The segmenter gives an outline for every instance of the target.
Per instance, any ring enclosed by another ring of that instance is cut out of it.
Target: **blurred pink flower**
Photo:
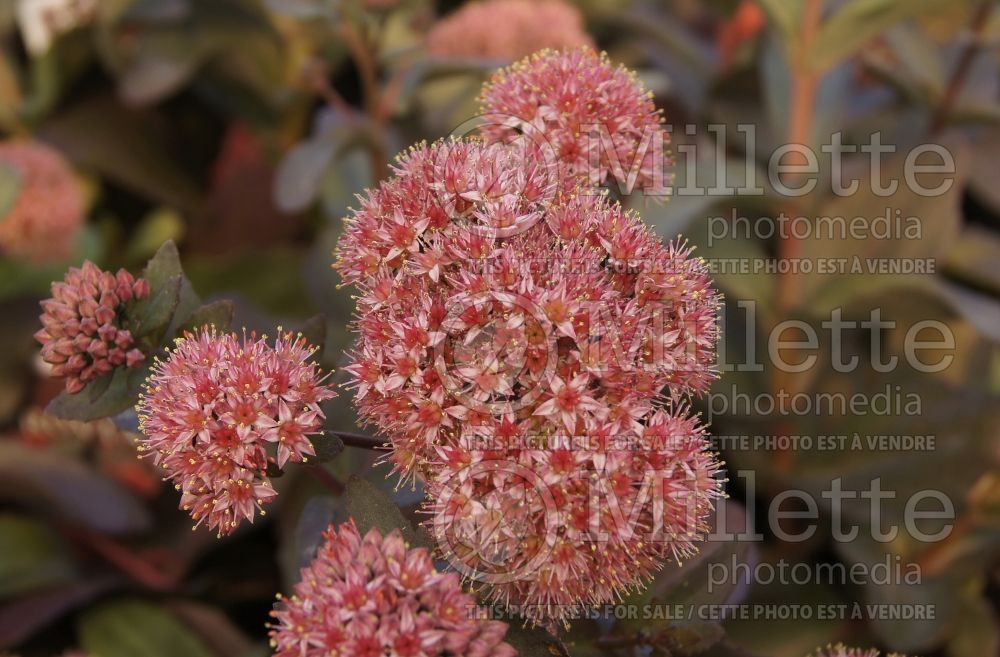
[[[458,655],[465,657],[513,657],[517,652],[503,640],[507,630],[506,623],[478,618],[475,599],[462,591],[457,573],[437,573],[426,548],[408,549],[397,530],[384,537],[374,528],[362,538],[351,520],[337,528],[330,526],[324,534],[325,540],[313,562],[303,569],[293,597],[283,599],[272,615],[276,620],[269,634],[276,657],[327,657],[331,655],[359,656],[432,657]]]
[[[141,299],[149,295],[149,283],[143,279],[136,280],[124,268],[115,273],[103,271],[93,263],[86,261],[81,268],[70,268],[63,281],[51,284],[53,297],[41,302],[43,312],[40,318],[43,328],[35,333],[35,338],[42,344],[41,355],[44,361],[52,366],[51,375],[66,378],[66,390],[70,393],[77,393],[89,382],[119,366],[133,367],[145,360],[145,355],[135,347],[131,331],[123,326],[122,315],[127,306],[135,299]]]
[[[155,463],[165,470],[182,495],[180,504],[198,524],[204,522],[221,535],[234,532],[243,517],[250,521],[276,496],[266,472],[270,464],[282,469],[287,461],[303,462],[316,453],[308,436],[321,434],[323,415],[319,403],[334,396],[333,390],[324,383],[317,366],[308,361],[316,349],[309,347],[302,336],[282,331],[272,346],[264,337],[218,333],[207,327],[179,339],[166,361],[157,360],[137,407],[143,438],[139,451],[151,453]]]
[[[545,614],[558,616],[587,601],[604,602],[642,581],[665,554],[687,555],[704,529],[704,521],[719,490],[716,461],[706,453],[702,429],[682,399],[705,391],[713,378],[719,297],[710,286],[706,265],[683,247],[663,244],[639,219],[602,195],[553,191],[548,170],[532,161],[521,162],[503,145],[447,141],[410,150],[397,164],[395,175],[363,198],[338,246],[336,267],[347,282],[359,284],[357,329],[360,335],[348,368],[360,415],[391,441],[396,469],[426,481],[436,522],[445,517],[444,530],[470,534],[502,518],[517,518],[527,534],[524,545],[509,542],[496,552],[532,554],[550,546],[545,505],[538,502],[506,515],[506,505],[521,499],[510,490],[519,483],[476,470],[480,461],[501,461],[537,474],[560,500],[558,522],[566,523],[587,504],[590,476],[619,483],[623,497],[635,492],[661,463],[688,515],[669,505],[656,505],[647,526],[664,527],[666,539],[654,545],[625,535],[606,551],[588,537],[560,543],[565,567],[528,570],[515,559],[519,583],[493,582],[495,599],[542,606]],[[555,457],[553,445],[582,438],[639,439],[654,433],[662,438],[648,448],[617,448],[602,443]],[[485,559],[495,551],[488,531],[482,544],[471,542],[469,550]],[[577,477],[581,487],[562,486]]]
[[[443,57],[459,57],[513,60],[545,48],[562,49],[594,45],[592,40],[585,30],[582,16],[577,8],[563,0],[484,0],[467,4],[445,16],[433,26],[427,36],[427,47],[432,54]]]
[[[485,124],[481,130],[488,141],[507,142],[527,138],[541,145],[565,169],[564,176],[597,186],[614,180],[630,193],[636,188],[652,194],[666,194],[665,166],[668,161],[669,134],[662,127],[663,118],[655,106],[652,97],[633,72],[624,67],[612,65],[605,54],[598,54],[588,47],[563,52],[547,51],[534,54],[496,73],[484,87],[481,99]]]
[[[4,207],[0,201],[0,249],[13,255],[40,262],[66,260],[72,253],[85,217],[85,203],[83,191],[70,166],[58,151],[40,142],[13,140],[0,143],[0,170],[0,174],[11,174],[16,187],[10,207]]]

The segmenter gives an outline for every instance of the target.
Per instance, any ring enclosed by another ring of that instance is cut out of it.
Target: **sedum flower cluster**
[[[564,177],[581,179],[592,187],[614,181],[628,192],[642,190],[649,195],[665,193],[664,153],[670,142],[669,135],[663,128],[663,118],[651,96],[633,72],[622,66],[613,66],[605,54],[599,54],[587,47],[561,52],[548,50],[537,53],[497,72],[484,86],[481,96],[481,110],[485,124],[482,131],[488,141],[507,143],[520,138],[538,144],[559,163]]]
[[[276,495],[266,472],[272,465],[282,469],[287,462],[304,462],[315,453],[310,437],[321,433],[323,417],[319,404],[335,395],[324,383],[317,366],[309,360],[314,351],[301,335],[282,332],[272,344],[264,337],[219,333],[207,327],[193,333],[185,333],[165,360],[157,359],[137,408],[144,437],[140,447],[165,471],[182,495],[180,504],[199,524],[203,523],[220,534],[233,533],[243,518],[251,522]]]
[[[878,657],[882,653],[876,649],[870,649],[850,648],[840,643],[828,646],[824,649],[820,649],[809,657]],[[897,653],[890,653],[885,657],[906,657]]]
[[[35,338],[42,344],[41,357],[51,368],[52,376],[65,378],[66,391],[72,394],[81,391],[86,384],[120,366],[133,367],[144,361],[145,355],[136,347],[130,330],[124,327],[124,313],[131,302],[148,297],[150,289],[148,282],[141,278],[137,280],[126,270],[120,269],[116,274],[102,270],[88,260],[81,268],[70,268],[62,281],[52,284],[52,298],[42,301],[41,329],[35,333]]]
[[[581,154],[566,144],[577,121],[608,118],[603,106],[628,114],[606,126],[614,134],[633,135],[638,126],[660,121],[644,93],[603,59],[586,50],[536,56],[502,74],[485,97],[532,91],[515,110],[537,124],[554,151],[511,146],[506,139],[448,140],[413,148],[396,163],[393,176],[361,199],[338,246],[335,266],[346,282],[358,286],[357,344],[348,368],[360,416],[389,440],[396,469],[425,483],[431,522],[445,556],[469,577],[488,584],[492,601],[518,605],[551,626],[586,604],[601,604],[643,584],[666,558],[688,556],[706,530],[706,519],[720,493],[719,465],[685,399],[705,392],[713,378],[719,297],[711,287],[706,265],[683,246],[664,243],[638,218],[590,184],[579,168]],[[636,140],[621,139],[622,156],[634,155]],[[548,85],[538,84],[539,70],[547,73]],[[595,83],[578,85],[576,72]]]
[[[332,526],[324,533],[325,541],[312,563],[303,569],[293,597],[283,599],[272,615],[275,620],[270,635],[276,657],[327,657],[334,655],[357,657],[458,657],[512,657],[517,653],[503,639],[507,631],[505,622],[477,619],[475,599],[463,591],[457,574],[436,572],[427,549],[408,549],[397,530],[384,537],[375,529],[370,529],[362,538],[352,520],[336,528]]]

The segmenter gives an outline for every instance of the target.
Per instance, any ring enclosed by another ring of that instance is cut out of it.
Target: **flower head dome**
[[[583,19],[578,9],[564,0],[484,0],[467,4],[446,16],[435,24],[427,36],[427,47],[432,54],[444,57],[461,57],[512,60],[546,48],[565,49],[594,45],[584,28]]]
[[[333,655],[382,657],[389,654],[399,657],[513,657],[517,652],[503,640],[507,630],[505,622],[477,619],[475,599],[461,590],[458,574],[436,572],[426,548],[408,549],[397,530],[384,537],[374,528],[362,538],[352,520],[337,528],[331,527],[325,532],[325,541],[312,563],[304,569],[292,597],[284,599],[272,614],[276,621],[269,633],[276,657],[326,657]]]
[[[309,437],[321,433],[323,416],[319,403],[334,396],[332,389],[324,384],[316,365],[308,361],[316,349],[309,347],[302,336],[283,331],[272,345],[263,337],[218,333],[206,327],[181,337],[165,362],[158,359],[137,407],[143,438],[140,450],[149,453],[182,493],[181,504],[199,524],[203,522],[221,534],[233,533],[243,517],[252,522],[256,513],[276,495],[265,472],[272,464],[282,469],[287,461],[303,462],[316,453]]]
[[[336,267],[347,282],[359,284],[357,328],[361,336],[349,367],[361,415],[393,440],[398,465],[407,471],[436,456],[437,445],[467,434],[481,434],[505,418],[525,429],[576,434],[610,417],[616,430],[626,431],[660,399],[705,391],[712,380],[718,296],[711,287],[705,264],[683,247],[665,245],[635,216],[601,195],[548,196],[545,172],[509,168],[502,146],[447,141],[410,151],[400,162],[393,177],[363,199],[338,245]]]
[[[499,587],[497,597],[521,603],[541,603],[548,614],[569,613],[571,604],[611,600],[611,595],[635,585],[667,553],[685,554],[700,534],[713,497],[719,493],[715,461],[703,452],[702,429],[687,413],[684,396],[704,392],[712,381],[718,297],[710,286],[705,265],[680,246],[665,245],[637,218],[603,196],[550,190],[546,167],[512,167],[504,146],[448,141],[410,151],[399,163],[395,175],[363,199],[339,245],[337,267],[348,282],[358,283],[358,343],[348,368],[361,417],[390,439],[397,469],[426,480],[435,516],[451,513],[449,523],[478,528],[491,495],[501,504],[509,501],[509,484],[488,472],[462,475],[493,452],[515,466],[578,477],[616,477],[620,487],[639,487],[647,475],[640,466],[661,463],[686,484],[676,483],[677,493],[693,511],[687,519],[660,505],[650,513],[650,524],[667,528],[660,545],[639,547],[643,540],[622,539],[615,574],[598,583],[578,576],[590,557],[558,571],[516,569],[523,583]],[[561,453],[557,447],[583,437],[638,440],[651,431],[673,437],[640,458],[607,456],[603,446]],[[556,475],[542,481],[562,496],[560,523],[587,501],[584,483],[575,488]],[[526,541],[553,541],[545,532],[545,506],[525,508]],[[595,550],[596,543],[573,539],[567,550]],[[553,591],[577,576],[581,586]],[[521,444],[538,445],[521,453]]]
[[[84,220],[85,205],[83,192],[69,165],[59,152],[41,142],[17,141],[0,142],[0,174],[11,178],[14,189],[8,205],[0,198],[0,251],[37,261],[60,261],[70,256]]]
[[[450,445],[440,447],[428,481],[434,534],[447,560],[470,579],[488,585],[491,601],[515,604],[533,619],[555,629],[561,619],[574,617],[581,605],[604,605],[644,585],[666,560],[689,558],[708,530],[707,520],[720,493],[719,466],[696,419],[684,413],[655,410],[628,419],[639,426],[622,432],[613,428],[614,419],[595,420],[584,435],[523,433],[489,438],[464,437]]]
[[[51,375],[65,378],[67,393],[78,393],[89,382],[119,366],[133,367],[142,362],[146,356],[134,344],[133,335],[123,324],[124,312],[133,300],[145,298],[149,293],[149,283],[143,279],[136,280],[128,271],[121,269],[115,274],[103,270],[87,260],[81,268],[70,268],[62,281],[53,283],[52,288],[53,297],[42,302],[43,313],[40,318],[43,326],[34,336],[42,344],[41,357],[52,366]]]
[[[542,140],[571,177],[597,187],[613,180],[629,192],[636,189],[659,194],[665,193],[664,167],[669,136],[663,129],[661,115],[654,104],[651,95],[633,73],[624,67],[612,65],[605,54],[598,54],[588,47],[561,52],[549,50],[534,54],[496,73],[484,87],[481,99],[485,125],[481,130],[489,141],[509,142],[526,135],[537,141]]]

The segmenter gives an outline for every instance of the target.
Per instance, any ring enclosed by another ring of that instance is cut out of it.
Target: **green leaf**
[[[816,42],[810,49],[807,62],[810,68],[819,71],[825,70],[856,53],[870,41],[894,24],[915,16],[956,10],[962,4],[970,4],[971,0],[853,0],[842,5],[821,27]],[[765,5],[777,4],[796,5],[801,3],[778,0],[766,0]]]
[[[508,630],[505,640],[516,649],[519,657],[569,657],[569,653],[558,640],[546,631],[537,627],[524,627],[512,622]]]
[[[345,216],[358,195],[368,188],[373,186],[371,163],[372,154],[368,149],[357,147],[340,152],[326,171],[321,184],[320,196],[323,212],[326,217],[339,219]]]
[[[105,533],[121,534],[144,531],[152,524],[147,510],[124,488],[69,457],[48,451],[30,450],[6,441],[0,441],[0,498],[11,499],[27,505],[37,505],[43,511]]]
[[[331,461],[342,453],[345,446],[343,442],[340,438],[332,434],[326,433],[321,435],[313,436],[310,439],[316,453],[315,457],[310,457],[310,463],[325,463]]]
[[[63,616],[72,611],[87,605],[100,596],[125,582],[125,578],[119,575],[110,574],[86,579],[76,579],[70,582],[23,594],[0,607],[0,650],[11,650],[17,648]]]
[[[169,338],[177,335],[184,320],[192,316],[202,305],[201,299],[194,289],[190,282],[185,275],[182,279],[179,295],[178,305],[175,310],[173,318],[165,334],[165,338]]]
[[[948,72],[940,46],[918,24],[902,23],[887,31],[882,37],[889,49],[886,54],[888,61],[883,64],[879,55],[872,56],[870,62],[891,78],[893,82],[905,88],[909,88],[911,96],[926,102],[932,102],[942,96],[947,84]]]
[[[803,3],[797,0],[760,0],[759,4],[765,11],[771,23],[778,30],[787,47],[798,42],[799,31],[802,20]]]
[[[74,569],[58,538],[44,525],[31,518],[11,513],[2,513],[0,517],[0,599],[32,590],[68,581],[72,577]]]
[[[123,17],[133,21],[152,23],[166,23],[179,21],[189,17],[192,8],[191,4],[193,0],[132,0],[124,9]]]
[[[666,629],[657,639],[657,644],[671,649],[678,650],[683,655],[699,655],[720,642],[725,636],[724,630],[720,624],[714,622],[693,621],[689,622],[676,622]]]
[[[5,220],[16,202],[20,189],[20,176],[16,170],[12,167],[4,165],[0,165],[0,224]]]
[[[135,106],[149,105],[167,98],[188,82],[208,56],[209,49],[174,30],[145,34],[137,39],[137,50],[126,68],[118,74],[119,92],[126,103]]]
[[[130,189],[159,202],[184,209],[197,209],[201,202],[200,191],[186,168],[168,156],[172,149],[167,146],[166,139],[158,137],[160,127],[149,115],[129,110],[112,99],[101,98],[71,104],[70,108],[48,120],[39,129],[39,135],[55,144],[79,166],[89,168]]]
[[[748,563],[752,561],[754,545],[749,541],[736,538],[748,530],[746,513],[738,502],[731,500],[717,502],[717,510],[712,520],[715,527],[723,520],[725,532],[714,530],[708,539],[698,545],[698,553],[690,559],[681,563],[669,562],[655,575],[653,581],[643,590],[627,598],[626,603],[640,605],[683,605],[696,608],[703,605],[726,604],[739,592],[741,583],[734,577],[722,585],[711,585],[711,574],[714,564],[723,564],[723,568],[731,568],[733,563]],[[648,621],[635,622],[627,620],[624,625],[638,628],[649,625]]]
[[[147,367],[130,368],[118,368],[111,373],[94,380],[78,393],[72,394],[63,391],[47,405],[46,413],[62,419],[85,421],[90,421],[117,415],[135,405],[147,373]]]
[[[275,178],[275,202],[278,208],[287,213],[295,213],[306,209],[318,198],[324,175],[340,145],[340,140],[325,136],[321,136],[300,143],[291,149],[284,157],[278,167]]]
[[[235,312],[235,304],[230,300],[217,300],[203,305],[198,308],[182,323],[177,332],[180,333],[186,330],[193,331],[207,325],[222,331],[230,330]]]
[[[323,534],[332,524],[336,524],[340,513],[340,506],[337,499],[325,496],[313,496],[306,503],[299,517],[292,539],[297,555],[296,563],[300,569],[306,566],[314,559],[319,548],[323,542]]]
[[[935,295],[949,305],[955,311],[961,315],[981,333],[995,341],[1000,341],[1000,302],[994,297],[981,294],[944,280],[936,279],[923,288]]]
[[[759,305],[758,312],[768,317],[774,302],[774,277],[762,272],[744,272],[735,268],[735,263],[749,263],[752,267],[754,263],[763,262],[767,257],[759,243],[753,240],[742,239],[737,237],[727,237],[720,239],[713,239],[711,247],[699,245],[696,255],[704,257],[713,267],[713,281],[729,297],[736,300],[756,300]]]
[[[906,583],[893,578],[886,582],[872,583],[864,587],[861,604],[876,605],[883,609],[913,606],[934,609],[933,617],[921,619],[889,619],[877,616],[866,619],[870,628],[887,644],[896,650],[920,654],[930,650],[947,636],[950,626],[957,618],[957,591],[953,582],[925,576],[918,584]],[[884,552],[879,554],[876,546],[865,546],[869,542],[864,535],[871,529],[862,528],[862,541],[837,546],[845,553],[849,547],[871,550],[865,557],[859,553],[852,562],[864,564],[869,569],[880,563],[885,564]]]
[[[405,518],[399,508],[388,495],[366,480],[352,475],[348,482],[346,489],[347,510],[357,525],[359,532],[363,535],[373,528],[386,535],[398,529],[408,544],[429,547],[413,528],[409,521]]]
[[[136,339],[151,337],[154,344],[159,345],[164,333],[174,317],[180,301],[180,295],[183,277],[179,275],[170,278],[148,297],[137,304],[130,313],[131,326],[134,327],[133,334]]]
[[[972,225],[965,227],[954,246],[947,254],[944,266],[948,274],[988,291],[1000,298],[1000,233]]]
[[[199,636],[217,657],[248,657],[257,646],[229,617],[226,610],[218,606],[190,600],[171,600],[165,604],[168,610]]]
[[[119,93],[127,104],[144,105],[163,100],[185,85],[197,86],[217,72],[221,74],[208,85],[216,90],[221,85],[231,85],[233,94],[240,92],[239,86],[247,85],[251,94],[264,100],[286,81],[281,78],[283,55],[277,33],[257,2],[223,0],[208,2],[174,2],[172,8],[160,0],[143,0],[144,9],[133,4],[120,20],[105,24],[101,42],[105,63],[115,72],[119,82]]]
[[[336,18],[337,14],[335,7],[338,0],[265,0],[265,4],[268,9],[278,14],[294,18],[303,19],[326,18],[332,20]]]
[[[1000,214],[1000,185],[996,185],[996,180],[992,167],[995,161],[995,155],[1000,149],[1000,128],[994,127],[982,130],[978,135],[973,151],[973,160],[970,177],[970,187],[976,198],[985,205],[995,214]]]
[[[184,274],[176,244],[171,240],[164,242],[147,264],[142,275],[150,284],[150,296],[137,303],[130,311],[129,316],[135,336],[146,338],[153,348],[158,348],[166,337],[175,334],[183,319],[189,317],[199,306],[201,302]]]
[[[178,250],[173,240],[168,240],[161,245],[147,264],[142,275],[149,283],[151,288],[151,295],[155,293],[172,278],[178,276],[183,276],[183,271]]]
[[[192,282],[202,294],[219,297],[232,294],[234,290],[261,309],[278,316],[303,316],[314,307],[307,294],[308,290],[302,279],[303,261],[301,250],[276,246],[266,250],[250,250],[235,254],[190,259],[185,264],[185,271]],[[324,263],[324,273],[329,270],[328,263]]]
[[[179,239],[184,233],[185,227],[183,218],[177,211],[165,207],[161,207],[146,215],[136,229],[134,234],[127,247],[125,257],[130,261],[145,259],[149,257],[168,241]]]
[[[813,228],[808,237],[797,240],[799,262],[809,262],[814,268],[810,273],[791,274],[800,279],[799,298],[805,300],[809,308],[822,315],[862,294],[868,295],[904,284],[919,284],[928,277],[923,274],[879,272],[876,268],[882,263],[938,261],[957,240],[962,223],[961,203],[966,171],[966,149],[958,141],[941,144],[954,156],[956,174],[922,173],[918,180],[925,189],[935,189],[949,179],[952,183],[946,192],[932,196],[921,195],[906,182],[905,157],[897,156],[883,163],[881,180],[898,182],[895,192],[888,196],[877,194],[872,187],[873,175],[866,169],[855,194],[829,197],[814,213]],[[841,218],[849,227],[857,217],[863,217],[874,230],[877,225],[885,238],[853,239],[849,232],[844,240],[834,220],[830,223],[834,228],[822,228],[827,220]],[[818,263],[843,260],[846,270],[829,273],[818,272]]]
[[[398,94],[396,111],[405,111],[416,92],[423,84],[435,80],[440,80],[456,76],[473,76],[477,78],[483,78],[498,68],[507,65],[510,61],[500,59],[425,57],[414,64],[407,70]]]
[[[214,657],[212,653],[198,637],[169,613],[150,603],[138,600],[123,599],[106,603],[85,613],[78,621],[78,633],[82,648],[92,657]]]
[[[719,644],[708,651],[705,656],[734,657],[801,657],[814,654],[817,647],[833,642],[843,630],[843,621],[839,619],[820,619],[815,611],[821,606],[845,602],[835,587],[813,581],[805,583],[796,583],[776,577],[769,583],[756,583],[749,596],[742,604],[744,609],[761,608],[775,609],[791,604],[810,608],[814,613],[807,618],[790,614],[785,617],[765,620],[736,617],[727,621],[725,627],[729,640]],[[815,568],[814,562],[800,562],[793,559],[786,559],[789,568],[800,567]],[[770,558],[768,562],[773,569],[776,558]],[[728,645],[729,641],[739,646],[739,651]]]
[[[946,648],[948,657],[975,657],[1000,654],[1000,630],[992,604],[978,592],[974,591],[965,595],[959,603],[959,612]]]

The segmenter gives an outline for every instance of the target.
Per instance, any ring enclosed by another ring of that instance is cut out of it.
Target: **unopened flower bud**
[[[115,366],[125,365],[132,367],[144,361],[145,357],[134,345],[130,331],[118,325],[119,314],[128,312],[126,304],[133,295],[136,287],[148,291],[148,282],[134,280],[127,271],[121,270],[116,274],[102,271],[95,265],[87,260],[80,269],[70,268],[63,281],[52,284],[53,297],[42,302],[41,329],[33,336],[42,344],[41,355],[43,360],[54,366],[51,375],[66,377],[66,390],[74,394],[96,377],[111,372]]]
[[[99,325],[110,325],[115,319],[116,314],[113,306],[101,304],[96,310],[94,318]]]
[[[144,354],[138,349],[133,348],[126,353],[126,365],[129,367],[133,367],[137,365],[142,362],[145,358]]]
[[[150,289],[148,281],[145,279],[137,279],[133,286],[133,291],[135,298],[140,299],[147,297],[150,293]]]

